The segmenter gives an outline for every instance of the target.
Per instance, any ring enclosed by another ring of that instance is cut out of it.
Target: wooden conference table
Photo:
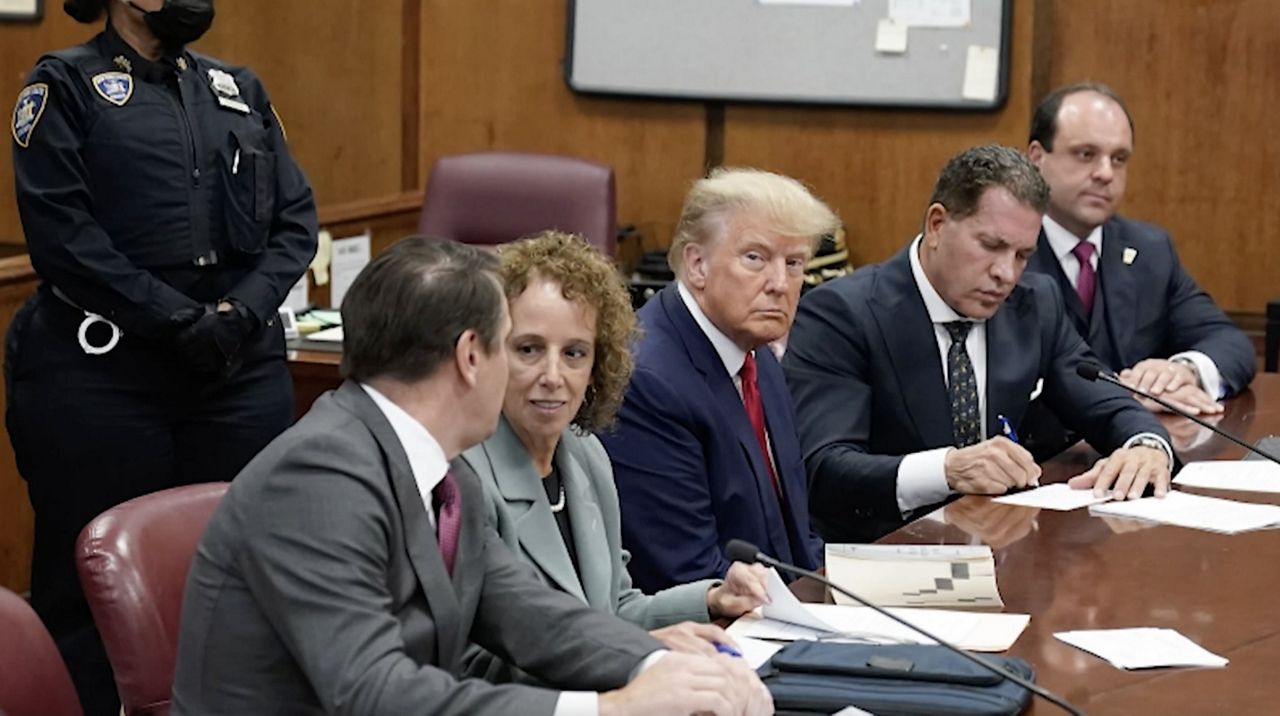
[[[1128,714],[1280,714],[1280,529],[1229,536],[1168,526],[1149,526],[1137,520],[1091,517],[1086,509],[1062,512],[996,504],[988,498],[969,496],[940,509],[943,519],[922,518],[883,538],[880,542],[908,544],[989,544],[995,553],[998,585],[1009,612],[1029,613],[1033,619],[1009,653],[1027,659],[1036,669],[1038,682],[1091,715]],[[1144,627],[1175,628],[1207,649],[1231,660],[1225,669],[1162,669],[1127,672],[1052,638],[1056,630]],[[1280,434],[1280,374],[1260,374],[1249,391],[1229,401],[1217,426],[1252,443],[1268,434]],[[1164,418],[1183,460],[1238,459],[1246,451],[1182,418]],[[1061,481],[1087,468],[1098,455],[1081,444],[1045,464],[1042,482]],[[1254,502],[1280,503],[1280,495],[1191,489],[1202,494]],[[1036,699],[1029,713],[1039,715],[1064,713],[1054,705]],[[822,599],[813,584],[796,589],[803,598]]]
[[[911,544],[989,544],[995,551],[998,583],[1008,611],[1031,614],[1031,623],[1009,653],[1027,659],[1036,669],[1038,682],[1092,715],[1129,714],[1280,714],[1280,529],[1227,536],[1176,527],[1152,527],[1135,520],[1093,517],[1085,510],[1063,512],[1008,506],[971,495],[940,510],[942,519],[922,518],[883,538],[881,542]],[[1225,669],[1163,669],[1127,672],[1052,638],[1056,630],[1139,627],[1171,627],[1232,662]],[[1280,374],[1262,373],[1247,392],[1229,401],[1217,426],[1252,443],[1268,434],[1280,434]],[[303,351],[290,355],[299,412],[304,412],[318,394],[337,385],[338,354]],[[1246,451],[1182,418],[1163,418],[1183,460],[1238,459]],[[1043,482],[1061,481],[1087,468],[1098,455],[1082,444],[1045,463]],[[1280,503],[1280,495],[1192,490],[1247,501]],[[801,583],[795,589],[805,600],[822,601],[825,596],[817,583]],[[1029,713],[1040,715],[1062,713],[1058,708],[1036,698]]]

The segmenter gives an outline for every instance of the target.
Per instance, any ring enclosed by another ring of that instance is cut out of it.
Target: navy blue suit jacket
[[[810,503],[816,529],[828,541],[869,541],[904,524],[896,499],[897,471],[903,455],[953,444],[949,395],[933,327],[911,271],[908,249],[885,263],[868,266],[812,290],[802,299],[783,364],[796,407],[800,437],[810,480]],[[1077,364],[1096,361],[1066,316],[1060,293],[1051,280],[1035,273],[1027,274],[987,324],[986,438],[998,433],[997,415],[1003,414],[1016,426],[1020,425],[1038,381],[1043,379],[1042,399],[1062,421],[1082,434],[1100,452],[1106,455],[1137,433],[1150,432],[1167,437],[1159,422],[1124,391],[1106,383],[1085,381],[1076,374]]]
[[[813,569],[822,563],[822,545],[810,527],[804,470],[790,398],[781,369],[767,347],[756,351],[759,385],[776,467],[785,495],[785,510],[780,507],[740,396],[715,349],[682,302],[675,284],[669,285],[637,312],[644,334],[636,349],[636,369],[614,428],[599,435],[613,463],[621,507],[623,545],[633,554],[629,569],[635,585],[647,593],[703,578],[723,576],[730,564],[723,551],[728,540],[736,538],[748,540],[770,555]]]
[[[1099,283],[1091,317],[1084,316],[1083,306],[1060,265],[1043,231],[1027,270],[1042,273],[1054,278],[1063,294],[1072,323],[1106,365],[1117,372],[1150,357],[1164,358],[1189,349],[1206,354],[1218,366],[1227,396],[1237,394],[1251,383],[1257,369],[1253,344],[1198,285],[1180,263],[1168,233],[1158,226],[1116,216],[1103,225],[1102,253],[1099,260]],[[1131,264],[1123,262],[1125,251],[1135,252]]]

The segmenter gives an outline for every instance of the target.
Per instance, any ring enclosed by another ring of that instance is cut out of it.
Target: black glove
[[[216,304],[208,304],[198,309],[201,313],[190,325],[180,330],[176,337],[176,344],[192,371],[227,376],[239,367],[240,360],[239,355],[240,348],[256,329],[256,321],[246,307],[231,300],[232,310],[219,312]]]

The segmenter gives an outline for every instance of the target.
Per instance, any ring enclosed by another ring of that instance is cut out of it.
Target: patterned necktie
[[[741,381],[742,396],[745,408],[763,455],[766,468],[775,491],[781,500],[782,495],[771,457],[766,436],[765,419],[762,399],[759,391],[757,379],[757,366],[754,352],[748,352],[739,374]]]
[[[960,448],[978,443],[981,439],[981,427],[976,382],[971,361],[965,343],[968,334],[973,324],[969,321],[956,321],[943,324],[951,336],[951,344],[947,354],[948,371],[954,445]]]
[[[456,556],[461,524],[461,514],[460,495],[456,479],[451,472],[447,472],[444,478],[433,490],[433,499],[438,510],[437,519],[437,536],[444,563],[450,575],[452,575]]]
[[[1079,261],[1080,269],[1076,285],[1076,290],[1082,304],[1086,316],[1090,316],[1094,301],[1096,278],[1096,274],[1092,261],[1095,247],[1087,241],[1081,241],[1071,250]]]

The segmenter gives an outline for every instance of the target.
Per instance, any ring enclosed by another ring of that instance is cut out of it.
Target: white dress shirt
[[[1078,237],[1046,215],[1043,219],[1043,226],[1046,237],[1064,273],[1073,287],[1077,286],[1081,268],[1079,259],[1071,252],[1080,241]],[[1216,399],[1225,398],[1225,387],[1222,382],[1219,369],[1209,356],[1199,351],[1184,351],[1170,356],[1170,360],[1183,359],[1189,362],[1196,374],[1200,385],[1208,394]],[[1090,262],[1096,273],[1099,258],[1102,254],[1102,227],[1098,226],[1084,239],[1095,247]]]
[[[421,422],[411,416],[398,405],[367,384],[360,384],[387,419],[406,454],[410,468],[431,524],[436,527],[432,491],[444,478],[449,468],[449,463],[442,448]],[[553,716],[595,716],[599,713],[598,694],[594,692],[561,691]],[[636,670],[635,675],[652,665],[666,651],[657,651],[647,657]]]
[[[746,352],[715,326],[701,309],[692,294],[681,282],[677,281],[677,290],[683,302],[698,325],[711,343],[731,378],[740,398],[742,397],[742,385],[740,371],[745,362]],[[765,456],[777,475],[776,463],[772,454],[771,436],[766,425],[765,438],[769,453]]]

